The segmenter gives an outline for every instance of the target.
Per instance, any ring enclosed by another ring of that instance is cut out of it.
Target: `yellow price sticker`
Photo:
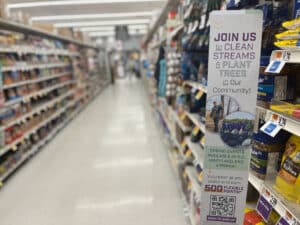
[[[12,145],[12,150],[15,151],[17,150],[17,146],[15,144],[13,147]]]
[[[205,137],[203,137],[200,141],[201,145],[205,145]]]
[[[193,130],[192,133],[193,135],[197,135],[197,134],[200,130],[200,128],[196,126]]]
[[[202,182],[203,180],[203,173],[201,172],[198,176],[198,181]]]
[[[180,120],[184,120],[186,118],[186,114],[184,113],[180,116]]]
[[[192,182],[190,180],[188,184],[188,189],[191,190],[192,188]]]
[[[181,147],[184,148],[185,148],[187,144],[186,141],[184,141],[181,143]]]
[[[201,90],[200,89],[195,97],[198,101],[203,95],[203,91]]]
[[[188,157],[192,155],[192,151],[189,149],[185,152],[185,156],[187,156]]]

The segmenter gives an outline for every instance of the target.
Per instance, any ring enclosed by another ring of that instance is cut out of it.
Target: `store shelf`
[[[177,123],[184,133],[190,132],[192,129],[191,127],[187,127],[179,117],[177,113],[176,111],[175,113],[175,111],[171,109],[171,112],[175,122]]]
[[[69,43],[75,44],[81,46],[81,47],[92,48],[97,50],[98,48],[96,46],[78,41],[70,38],[44,31],[39,29],[33,28],[34,27],[28,25],[24,25],[19,23],[14,22],[5,20],[6,19],[0,19],[0,29],[17,32],[23,33],[29,35],[40,36],[46,38],[48,38],[54,40],[59,40],[64,42]]]
[[[3,90],[8,89],[24,85],[26,85],[40,82],[53,79],[63,76],[65,76],[73,73],[70,71],[67,72],[65,72],[53,75],[44,76],[40,78],[36,79],[28,80],[20,82],[15,83],[10,85],[5,85],[1,88],[5,89]]]
[[[196,126],[200,129],[202,133],[205,133],[205,124],[202,123],[198,118],[198,114],[194,113],[185,112],[186,114],[193,123]]]
[[[154,35],[160,26],[164,24],[167,18],[169,11],[176,8],[180,2],[179,0],[168,0],[162,10],[161,13],[148,32],[145,36],[143,40],[143,45],[147,45],[152,39]]]
[[[183,30],[184,26],[183,22],[182,24],[181,24],[174,28],[174,29],[169,35],[169,39],[171,40],[175,37],[176,37],[178,33],[182,30]]]
[[[286,63],[300,63],[300,49],[299,47],[299,51],[295,50],[276,50],[272,51],[271,58],[270,56],[270,61],[276,61],[274,60],[280,61],[284,61]],[[294,46],[293,49],[295,48]]]
[[[37,114],[41,112],[42,111],[46,110],[48,108],[53,106],[57,103],[70,96],[74,94],[74,90],[71,90],[66,93],[46,103],[39,106],[30,112],[22,116],[21,117],[14,120],[4,126],[1,126],[0,129],[3,130],[12,126],[15,124],[17,124],[23,122],[28,118],[29,118],[35,114]],[[1,157],[1,153],[0,155]]]
[[[0,178],[0,184],[4,182],[4,180],[8,177],[17,169],[27,160],[31,157],[43,146],[48,142],[54,138],[56,134],[68,124],[82,109],[88,105],[86,105],[82,107],[73,112],[69,118],[61,124],[54,128],[52,132],[51,132],[42,140],[36,145],[34,146],[32,150],[31,150],[27,153],[23,155],[22,159],[19,161],[12,167],[3,175]],[[99,89],[94,97],[96,97],[102,90],[100,87]],[[71,105],[79,99],[76,99],[76,100],[69,105]]]
[[[188,137],[185,137],[185,141],[189,148],[192,152],[196,160],[196,164],[199,164],[203,169],[204,163],[204,154],[205,154],[204,150],[200,144],[201,143],[194,143],[191,141],[191,137],[190,136],[186,136]]]
[[[25,65],[19,64],[21,65],[7,66],[3,66],[2,68],[2,72],[17,71],[26,71],[36,69],[44,69],[55,68],[71,66],[71,64],[69,63],[46,63],[44,64],[29,65]]]
[[[166,36],[165,38],[161,38],[163,39],[157,41],[153,43],[150,47],[152,50],[158,48],[164,44],[164,42],[165,44],[167,40]]]
[[[72,52],[67,50],[61,49],[55,49],[39,48],[35,48],[31,46],[21,46],[15,45],[10,47],[0,46],[0,52],[3,53],[17,53],[21,55],[23,54],[27,54],[46,55],[53,55],[72,56],[78,56],[79,54],[80,53]]]
[[[202,84],[199,83],[194,81],[186,81],[185,80],[184,85],[187,85],[196,89],[201,90],[205,93],[207,93],[207,87]]]
[[[188,177],[192,184],[192,187],[197,196],[197,198],[201,199],[201,187],[199,182],[198,181],[198,180],[195,168],[191,166],[187,166],[185,169]]]
[[[264,181],[259,179],[252,174],[250,172],[249,178],[249,182],[256,188],[259,193],[263,193],[267,190],[270,194],[271,196],[277,200],[277,204],[273,207],[277,212],[281,216],[283,217],[287,215],[287,212],[293,216],[297,221],[299,224],[300,222],[300,209],[299,204],[293,203],[284,199],[275,189],[274,191],[274,180],[270,180]]]
[[[257,107],[258,112],[265,121],[269,121],[273,114],[283,118],[285,121],[285,126],[283,126],[283,129],[289,132],[298,136],[300,136],[300,120],[298,120],[292,117],[290,117],[281,113],[273,111],[274,110],[266,109],[261,107]]]
[[[43,89],[41,90],[28,95],[20,97],[20,98],[10,101],[7,102],[3,105],[6,107],[8,107],[23,101],[26,102],[30,100],[30,98],[37,96],[43,95],[48,93],[49,92],[62,87],[65,86],[75,83],[75,81],[74,80],[70,80],[68,81],[54,85],[48,88]]]
[[[60,130],[61,129],[66,125],[68,121],[66,121],[66,122],[60,125],[56,128],[49,134],[48,134],[46,138],[42,140],[36,145],[34,146],[32,150],[31,150],[27,153],[23,155],[22,159],[20,160],[3,175],[0,178],[0,183],[3,183],[6,178],[7,178],[17,169],[27,160],[35,154],[38,150],[55,136]]]
[[[59,116],[64,112],[75,103],[74,102],[73,100],[72,102],[68,104],[64,107],[60,109],[51,116],[33,128],[28,131],[20,138],[16,140],[12,143],[8,145],[7,145],[2,149],[0,151],[0,155],[2,155],[4,154],[11,149],[16,148],[14,147],[23,141],[23,140],[28,138],[29,136],[33,134],[42,127],[44,126],[52,120]]]

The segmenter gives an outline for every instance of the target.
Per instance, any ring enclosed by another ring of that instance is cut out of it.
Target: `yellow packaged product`
[[[300,18],[298,18],[288,21],[286,21],[282,23],[282,26],[288,29],[295,29],[299,27],[300,27]]]
[[[286,40],[278,41],[274,42],[274,45],[280,48],[293,47],[299,47],[300,45],[300,41],[295,39],[291,39],[293,40]]]
[[[280,170],[277,176],[275,185],[275,189],[289,200],[295,202],[300,203],[300,136],[292,135],[286,144],[285,152],[282,159],[281,166]]]
[[[294,110],[295,109],[295,105],[289,104],[281,104],[283,105],[272,104],[271,106],[270,104],[270,109],[275,111],[278,112],[290,115],[292,115],[292,113]]]
[[[275,35],[276,38],[280,40],[285,40],[296,39],[300,39],[300,28],[297,29],[292,30],[288,30],[281,33]]]

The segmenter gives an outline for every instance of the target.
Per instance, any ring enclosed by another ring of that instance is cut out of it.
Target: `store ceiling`
[[[129,25],[129,31],[133,34],[141,34],[145,33],[148,25],[155,14],[162,9],[166,2],[166,0],[51,0],[7,0],[9,12],[14,12],[21,11],[31,16],[32,22],[43,23],[51,23],[58,27],[64,27],[77,28],[85,32],[99,31],[97,33],[93,32],[94,38],[106,36],[114,36],[114,27],[119,23],[123,25]],[[99,28],[106,28],[100,32]]]
[[[47,6],[35,7],[21,8],[17,8],[9,9],[12,11],[21,10],[33,16],[44,16],[67,15],[98,14],[119,13],[140,12],[153,11],[161,9],[165,2],[165,0],[156,0],[158,1],[140,2],[135,2],[113,3],[114,2],[103,4],[99,3],[95,4],[85,4],[83,3],[79,5],[71,5]],[[8,4],[22,3],[35,2],[48,2],[50,1],[42,0],[7,0]],[[135,18],[134,16],[131,18]]]

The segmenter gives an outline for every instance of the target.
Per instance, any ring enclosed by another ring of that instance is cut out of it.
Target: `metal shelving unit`
[[[23,33],[23,34],[40,36],[41,37],[48,38],[54,40],[59,40],[67,43],[71,43],[82,47],[97,49],[96,46],[89,44],[80,42],[73,39],[58,35],[48,32],[38,29],[34,28],[30,26],[21,24],[14,22],[9,21],[2,19],[0,19],[0,29],[5,30]]]
[[[21,160],[20,160],[4,174],[0,177],[0,187],[2,186],[4,181],[13,173],[23,164],[33,156],[37,153],[37,151],[47,143],[53,139],[64,127],[66,127],[69,122],[87,106],[88,105],[85,105],[74,112],[61,124],[54,128],[53,131],[48,134],[47,137],[42,140],[37,144],[27,153],[23,155]],[[64,108],[65,110],[61,110],[54,115],[52,116],[44,122],[43,121],[43,125],[48,124],[46,123],[50,121],[54,118],[57,117],[60,113],[64,112],[66,109],[74,104],[84,96],[80,96],[82,97],[78,98],[69,104],[65,107]],[[101,89],[100,87],[99,89],[93,97],[92,100],[98,95],[100,94],[107,84],[106,82]],[[28,132],[29,133],[33,132],[34,133],[38,128],[38,127],[42,127],[42,124]]]

